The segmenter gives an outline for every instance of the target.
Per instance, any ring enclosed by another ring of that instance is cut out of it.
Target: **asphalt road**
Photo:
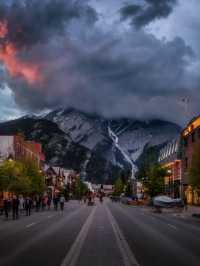
[[[98,201],[96,206],[87,206],[82,203],[72,201],[66,204],[64,212],[47,211],[38,213],[34,213],[31,217],[22,217],[16,221],[4,221],[0,216],[0,266],[7,266],[105,266],[200,266],[200,223],[192,223],[187,220],[166,214],[153,214],[148,208],[128,206],[117,203],[113,203],[106,200],[102,205]]]

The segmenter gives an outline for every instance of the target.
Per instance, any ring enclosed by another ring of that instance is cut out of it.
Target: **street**
[[[37,213],[34,212],[31,217],[22,217],[18,220],[14,221],[4,221],[2,216],[0,219],[0,266],[20,266],[24,265],[33,266],[95,266],[160,266],[200,266],[200,254],[199,250],[200,236],[200,224],[189,222],[183,218],[178,217],[164,213],[160,214],[155,214],[145,207],[139,207],[124,205],[120,203],[114,203],[105,198],[103,205],[96,200],[96,206],[88,206],[83,203],[72,201],[66,203],[64,212],[51,210]]]

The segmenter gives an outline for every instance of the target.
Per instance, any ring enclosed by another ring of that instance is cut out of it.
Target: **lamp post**
[[[172,195],[173,191],[173,185],[172,170],[171,169],[167,169],[167,173],[169,178],[169,191],[170,197]]]

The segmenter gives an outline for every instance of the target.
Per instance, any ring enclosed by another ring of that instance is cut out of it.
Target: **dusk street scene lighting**
[[[199,32],[200,28],[200,0],[0,0],[0,266],[200,266],[200,62]]]

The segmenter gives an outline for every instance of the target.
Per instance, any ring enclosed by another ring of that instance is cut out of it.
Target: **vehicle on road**
[[[153,198],[153,206],[156,207],[169,208],[178,207],[183,208],[184,206],[183,200],[180,198],[173,199],[173,198],[166,196],[157,196]]]
[[[120,202],[121,200],[121,203],[130,205],[133,201],[132,197],[130,197],[122,196]]]
[[[120,202],[120,198],[121,200],[120,196],[115,196],[111,195],[110,197],[111,201],[116,202]]]

